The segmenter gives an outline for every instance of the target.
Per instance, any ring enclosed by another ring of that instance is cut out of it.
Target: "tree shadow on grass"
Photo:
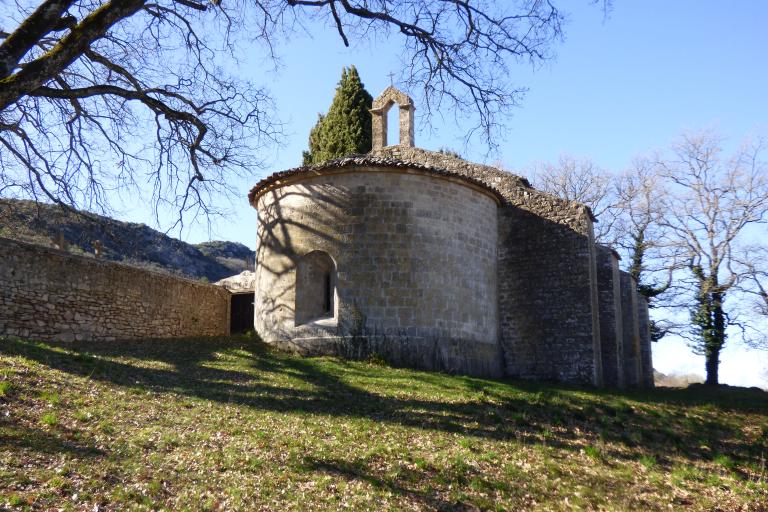
[[[504,381],[406,371],[407,381],[419,381],[442,395],[432,398],[402,396],[393,385],[385,386],[381,393],[350,384],[349,380],[366,384],[366,369],[358,363],[300,358],[275,351],[246,337],[62,344],[47,344],[0,338],[0,354],[23,356],[68,373],[123,386],[150,389],[268,411],[366,418],[381,422],[496,440],[513,440],[579,451],[584,447],[584,439],[600,439],[628,447],[643,447],[658,453],[661,460],[669,453],[679,453],[690,459],[710,459],[715,453],[726,453],[738,462],[756,462],[768,449],[765,443],[748,443],[739,430],[720,420],[717,414],[684,415],[686,407],[705,404],[718,413],[738,412],[764,414],[768,411],[768,394],[748,393],[731,400],[729,395],[701,395],[681,390],[614,392],[554,384]],[[378,379],[395,373],[392,369],[370,366],[370,373]],[[631,457],[625,449],[611,453],[619,459]],[[375,380],[366,387],[375,387]]]
[[[478,506],[457,501],[451,502],[438,498],[432,493],[410,487],[402,484],[403,481],[429,481],[430,476],[411,470],[409,475],[403,476],[401,475],[397,478],[376,476],[364,462],[352,462],[342,459],[323,459],[305,455],[301,463],[303,470],[322,473],[340,477],[351,482],[355,480],[364,482],[378,489],[388,491],[394,494],[406,497],[415,502],[441,512],[466,512],[479,510]]]
[[[97,457],[105,455],[104,451],[92,446],[66,439],[59,435],[39,429],[11,423],[6,420],[0,422],[0,450],[16,451],[20,449],[49,454],[63,453],[80,457]]]

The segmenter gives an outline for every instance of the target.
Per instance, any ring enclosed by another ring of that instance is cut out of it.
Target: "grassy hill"
[[[253,251],[240,243],[216,241],[192,245],[168,236],[143,224],[129,223],[94,214],[80,215],[66,211],[54,205],[20,200],[0,199],[0,236],[51,247],[63,237],[72,253],[94,255],[96,240],[101,245],[103,258],[154,270],[213,281],[239,273],[249,267],[253,260]]]
[[[351,362],[330,358],[301,358],[274,351],[249,338],[76,344],[47,344],[0,338],[0,505],[10,509],[117,510],[667,510],[768,510],[768,393],[734,388],[615,392],[558,385],[470,378],[384,367],[373,362]]]

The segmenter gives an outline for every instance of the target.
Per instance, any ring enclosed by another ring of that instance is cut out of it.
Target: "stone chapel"
[[[617,252],[594,242],[592,212],[583,204],[566,201],[534,189],[525,178],[491,167],[414,146],[414,103],[409,96],[390,86],[373,102],[373,148],[371,152],[275,173],[255,184],[248,197],[258,214],[255,278],[255,329],[264,341],[305,355],[334,354],[351,357],[379,356],[396,365],[470,375],[554,380],[600,386],[653,386],[653,376],[647,301],[638,293],[631,275],[619,270]],[[389,109],[398,108],[400,143],[388,145],[386,120]]]

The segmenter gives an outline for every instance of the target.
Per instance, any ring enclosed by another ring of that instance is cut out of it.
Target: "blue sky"
[[[591,158],[604,168],[618,172],[624,169],[633,157],[668,145],[681,131],[713,127],[735,144],[750,133],[768,134],[768,29],[768,2],[660,1],[616,0],[607,19],[599,8],[586,1],[560,2],[568,12],[565,40],[556,47],[557,57],[536,71],[527,66],[512,69],[514,82],[529,89],[521,105],[508,122],[505,140],[499,142],[499,153],[486,156],[487,148],[478,142],[465,147],[461,141],[469,125],[455,124],[450,111],[434,117],[432,126],[417,130],[416,145],[429,149],[456,148],[466,159],[490,163],[500,160],[508,168],[522,174],[535,162],[556,160],[561,152]],[[368,90],[375,96],[390,83],[389,73],[399,69],[397,37],[363,41],[346,50],[332,27],[310,26],[311,35],[296,35],[276,48],[281,60],[276,73],[266,64],[261,47],[244,48],[239,74],[271,89],[286,135],[285,144],[266,155],[267,169],[254,169],[254,175],[235,184],[243,194],[232,199],[232,216],[209,229],[205,226],[195,226],[181,236],[191,242],[225,238],[255,247],[256,216],[244,197],[251,186],[266,174],[298,165],[317,113],[328,108],[343,66],[356,65]],[[722,356],[722,377],[725,382],[744,385],[764,384],[760,371],[768,365],[765,355],[748,352],[734,344]],[[703,373],[703,359],[694,357],[681,341],[666,340],[654,346],[655,367],[665,372],[679,371]],[[119,217],[152,225],[150,213],[134,208]]]

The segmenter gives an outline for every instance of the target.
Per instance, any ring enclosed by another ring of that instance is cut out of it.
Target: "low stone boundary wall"
[[[230,295],[224,288],[117,263],[72,254],[26,243],[0,238],[0,334],[11,335],[49,341],[100,340],[228,335]]]

